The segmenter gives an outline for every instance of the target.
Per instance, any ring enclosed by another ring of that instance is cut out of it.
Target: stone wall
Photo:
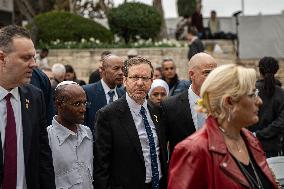
[[[109,50],[113,53],[126,59],[128,49],[67,49],[62,49],[58,50],[50,50],[50,53],[48,57],[50,66],[56,63],[69,64],[73,66],[76,71],[77,77],[84,80],[88,83],[88,78],[91,72],[98,68],[100,65],[100,56],[103,51]],[[188,61],[187,56],[188,47],[183,47],[181,48],[142,48],[136,49],[139,55],[144,57],[148,59],[152,62],[154,67],[160,66],[161,60],[166,57],[170,57],[174,59],[176,63],[177,67],[177,72],[181,78],[186,79],[188,78],[187,69],[187,65]],[[232,41],[222,40],[211,40],[209,41],[203,41],[206,47],[206,51],[212,55],[217,61],[219,65],[224,64],[233,63],[237,60],[234,51],[234,44]],[[280,69],[277,76],[284,84],[284,59],[280,61]],[[245,64],[256,69],[258,60],[252,59],[247,60],[240,60]],[[218,44],[219,48],[216,48],[216,44]]]

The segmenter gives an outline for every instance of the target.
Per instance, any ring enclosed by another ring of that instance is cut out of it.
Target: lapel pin
[[[29,107],[29,101],[30,100],[26,99],[25,100],[26,109],[30,108]]]
[[[155,118],[156,122],[158,122],[158,118],[157,115],[153,115]]]

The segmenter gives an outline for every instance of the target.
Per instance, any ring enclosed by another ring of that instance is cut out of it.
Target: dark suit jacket
[[[52,158],[51,151],[48,142],[46,127],[45,106],[44,98],[43,94],[40,90],[35,87],[31,85],[27,85],[19,88],[21,103],[23,134],[24,161],[25,165],[25,172],[27,188],[30,189],[51,189],[55,188],[55,179]],[[1,147],[0,156],[3,157],[3,152]],[[3,173],[3,165],[1,165],[0,169]],[[2,173],[1,175],[1,186],[2,184]]]
[[[196,131],[192,117],[188,98],[188,89],[180,94],[169,98],[161,103],[162,119],[164,126],[165,124],[166,130],[167,140],[169,141],[170,153],[171,155],[176,144],[180,142],[190,135]]]
[[[95,118],[96,112],[107,104],[107,100],[106,99],[105,94],[101,81],[95,83],[82,86],[86,93],[87,99],[87,101],[91,104],[87,107],[85,115],[84,125],[87,126],[94,132]],[[119,98],[125,94],[125,91],[121,88],[117,88],[116,91],[118,95]]]
[[[46,74],[41,71],[40,69],[36,68],[34,68],[32,73],[31,84],[42,90],[42,93],[43,91],[45,101],[46,109],[47,124],[50,125],[51,125],[52,120],[55,113],[55,107],[53,95],[53,90],[52,92],[50,81]]]
[[[145,181],[146,177],[146,172],[143,154],[137,130],[125,97],[125,96],[106,106],[97,112],[96,125],[96,129],[95,133],[96,137],[95,148],[94,181],[96,189],[146,189]],[[161,187],[159,188],[166,188],[167,172],[167,166],[165,134],[164,128],[161,126],[157,116],[150,113],[153,121],[157,129],[157,133],[159,141],[160,153],[160,158],[162,174]],[[151,112],[149,105],[148,107],[149,111]]]

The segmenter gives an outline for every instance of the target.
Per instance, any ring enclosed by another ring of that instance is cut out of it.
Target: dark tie
[[[5,98],[6,102],[7,114],[7,123],[5,131],[4,153],[4,162],[3,183],[3,189],[16,189],[17,177],[17,143],[16,126],[14,112],[11,104],[10,99],[12,95],[9,93]]]
[[[144,107],[142,105],[140,112],[142,116],[145,128],[148,138],[150,149],[151,164],[152,174],[152,189],[159,189],[159,175],[157,159],[156,149],[153,135],[152,131],[146,116],[146,111]]]
[[[115,94],[116,93],[112,90],[111,89],[108,93],[108,94],[110,98],[109,103],[112,103],[113,102],[113,98]]]

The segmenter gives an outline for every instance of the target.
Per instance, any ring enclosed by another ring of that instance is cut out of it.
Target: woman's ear
[[[225,96],[224,99],[224,107],[227,109],[231,108],[232,110],[233,106],[233,101],[231,96]]]

